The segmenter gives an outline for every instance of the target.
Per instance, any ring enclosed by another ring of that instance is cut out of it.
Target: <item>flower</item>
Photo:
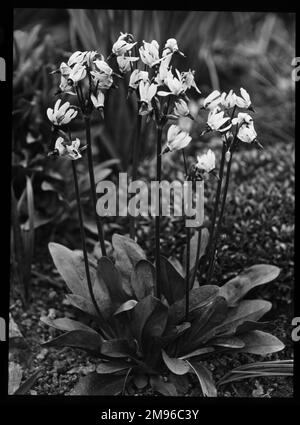
[[[237,118],[233,119],[231,123],[238,125],[239,127],[237,135],[238,139],[246,143],[251,143],[255,141],[257,137],[257,134],[254,128],[253,120],[251,116],[249,114],[245,113],[239,113]]]
[[[70,57],[68,61],[68,66],[71,67],[76,64],[82,64],[84,61],[86,52],[76,51]]]
[[[76,94],[71,90],[73,90],[73,86],[68,80],[68,78],[65,78],[62,74],[61,79],[61,81],[59,87],[61,92],[67,93],[70,94]]]
[[[217,90],[215,90],[211,93],[204,99],[203,104],[203,108],[206,109],[213,109],[220,104],[221,100],[222,100],[220,92]]]
[[[146,82],[142,80],[141,80],[139,84],[139,88],[140,100],[141,105],[139,111],[139,115],[144,115],[148,113],[152,110],[151,100],[155,95],[157,91],[157,85],[153,83],[151,85],[147,80]]]
[[[141,59],[144,63],[150,67],[152,67],[159,58],[159,46],[156,40],[152,40],[151,43],[150,43],[143,41],[144,45],[141,47],[139,49]]]
[[[73,119],[75,118],[78,112],[77,110],[71,107],[69,102],[65,102],[64,104],[60,106],[61,100],[59,98],[55,104],[53,109],[49,108],[47,110],[47,114],[48,118],[54,125],[58,126],[62,125],[67,124]]]
[[[145,82],[147,82],[149,77],[149,75],[147,71],[141,71],[137,69],[133,71],[130,77],[129,83],[129,87],[133,89],[137,89],[141,80]]]
[[[121,34],[116,42],[113,44],[112,51],[116,56],[122,56],[127,52],[133,48],[137,43],[138,42],[130,43],[128,41],[133,38],[132,37],[130,34],[126,33],[121,33]]]
[[[69,75],[72,69],[70,66],[69,66],[64,62],[62,62],[60,66],[59,71],[63,77],[67,78]]]
[[[237,105],[237,97],[233,90],[229,90],[231,91],[226,95],[226,93],[222,93],[220,100],[220,102],[225,109],[229,109]]]
[[[86,76],[87,72],[85,67],[79,63],[77,63],[72,69],[68,77],[68,82],[70,85],[74,84],[76,85],[79,81],[83,80]]]
[[[212,130],[219,131],[223,132],[227,130],[231,127],[231,123],[225,127],[221,128],[230,118],[228,117],[224,117],[224,111],[219,111],[218,107],[211,111],[210,112],[208,116],[207,124],[211,131]]]
[[[80,140],[77,138],[69,143],[65,141],[63,137],[59,137],[56,141],[55,146],[55,150],[58,152],[59,156],[67,157],[68,158],[72,160],[75,160],[81,158],[82,156],[79,151],[80,144]]]
[[[105,97],[102,91],[100,89],[97,93],[97,96],[96,96],[93,94],[91,94],[91,100],[93,104],[96,109],[102,108],[104,107],[104,103]]]
[[[189,108],[187,104],[183,99],[180,99],[175,102],[174,113],[176,116],[181,117],[190,116],[190,113]]]
[[[112,86],[113,82],[113,76],[112,78],[113,71],[111,67],[103,60],[101,60],[97,59],[94,63],[96,67],[96,70],[91,72],[92,77],[94,78],[97,84],[99,89],[108,89]]]
[[[253,110],[250,97],[248,93],[244,88],[240,88],[240,90],[241,96],[236,96],[236,105],[241,108],[245,108],[248,109]]]
[[[170,40],[169,38],[165,44],[162,54],[163,57],[169,54],[172,54],[179,51],[177,41],[175,38],[170,38]]]
[[[123,56],[117,56],[117,60],[119,68],[122,73],[129,72],[131,69],[131,63],[139,60],[139,57]]]
[[[194,78],[195,71],[193,71],[189,70],[188,72],[182,72],[181,75],[183,83],[183,88],[184,86],[185,90],[189,89],[192,87],[194,87],[199,94],[201,93],[197,86],[196,85]]]
[[[159,85],[163,85],[165,84],[169,74],[171,78],[172,74],[168,67],[169,67],[169,62],[170,62],[168,57],[165,58],[164,57],[160,63],[160,64],[158,72],[155,78],[155,82]]]
[[[167,153],[165,152],[179,150],[184,148],[189,144],[192,139],[187,132],[182,130],[179,126],[172,124],[169,128],[167,134],[167,143],[162,153]]]
[[[210,148],[206,153],[200,156],[197,156],[197,161],[196,165],[195,165],[198,170],[199,171],[203,171],[208,173],[214,170],[215,168],[215,155],[214,153]]]
[[[160,96],[167,96],[172,94],[178,96],[184,93],[186,89],[183,84],[183,82],[180,74],[178,70],[176,69],[175,71],[177,75],[177,77],[173,76],[173,75],[170,71],[165,79],[165,83],[170,90],[170,92],[163,91],[159,91],[158,94]]]

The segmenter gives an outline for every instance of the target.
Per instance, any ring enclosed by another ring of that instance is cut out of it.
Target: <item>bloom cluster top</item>
[[[133,36],[127,33],[121,33],[117,40],[113,45],[111,53],[106,60],[102,54],[96,51],[77,51],[70,56],[67,62],[62,62],[58,70],[54,71],[60,74],[59,93],[77,96],[80,108],[73,106],[68,102],[61,104],[60,98],[56,103],[53,109],[49,108],[46,112],[55,129],[68,124],[78,115],[78,108],[85,115],[90,115],[95,108],[103,115],[106,91],[116,87],[114,76],[118,78],[128,78],[128,96],[135,93],[137,101],[139,114],[155,120],[157,124],[166,124],[169,120],[173,121],[167,132],[167,140],[162,153],[180,150],[188,146],[192,139],[187,130],[180,125],[181,119],[186,118],[194,119],[190,113],[187,92],[192,88],[199,94],[201,93],[195,82],[195,72],[190,69],[182,72],[172,66],[172,58],[176,55],[186,56],[179,50],[177,39],[169,38],[161,49],[156,39],[149,42],[143,41],[139,47]],[[246,90],[241,87],[239,96],[231,90],[227,93],[215,90],[203,100],[203,108],[209,110],[206,128],[203,133],[210,131],[217,131],[229,139],[234,125],[236,129],[234,137],[243,142],[250,143],[255,142],[257,137],[252,118],[247,112],[240,112],[235,116],[236,109],[253,110],[250,97]],[[212,150],[199,162],[198,168],[211,171],[212,163]],[[75,159],[80,157],[79,150],[76,158],[67,150],[60,149],[61,140],[58,138],[55,146],[56,152],[60,155]],[[75,149],[72,140],[66,136],[64,142]]]

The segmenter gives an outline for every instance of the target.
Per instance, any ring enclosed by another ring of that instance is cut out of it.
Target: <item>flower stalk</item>
[[[158,213],[155,218],[155,252],[156,274],[156,290],[157,298],[161,299],[161,272],[160,249],[160,226],[161,204],[161,190],[159,186],[158,195]],[[161,162],[162,140],[162,134],[163,126],[160,124],[158,124],[157,129],[157,163],[156,176],[156,180],[159,184],[161,181]]]
[[[186,229],[186,275],[185,296],[186,300],[185,307],[185,314],[186,320],[188,319],[189,311],[189,301],[190,281],[190,241],[191,237],[190,236],[191,232],[190,231],[190,227],[187,226]],[[184,164],[185,174],[186,181],[188,178],[188,170],[186,158],[185,153],[183,148],[182,151]]]
[[[138,162],[140,154],[140,145],[141,131],[142,117],[143,116],[138,113],[137,115],[137,119],[136,134],[133,147],[133,153],[132,174],[132,181],[135,181],[137,178],[137,174]],[[135,239],[135,218],[134,216],[130,216],[130,237],[131,239]]]
[[[106,256],[106,250],[102,222],[100,217],[97,213],[96,206],[97,208],[96,187],[93,166],[92,149],[91,142],[90,119],[89,115],[84,117],[86,133],[87,151],[88,165],[90,181],[91,193],[93,206],[95,217],[100,245],[103,256]]]
[[[90,271],[89,267],[87,249],[86,244],[84,227],[83,220],[82,206],[81,205],[79,189],[78,181],[76,167],[76,161],[71,161],[72,165],[72,169],[73,173],[75,190],[77,203],[79,220],[82,245],[83,251],[84,261],[88,287],[90,295],[92,302],[102,324],[106,322],[105,321],[98,306],[97,302],[95,298],[92,286]],[[102,335],[105,337],[110,336],[102,328]]]

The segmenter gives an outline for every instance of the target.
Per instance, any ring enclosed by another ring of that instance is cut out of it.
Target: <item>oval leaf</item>
[[[89,351],[100,353],[101,348],[102,344],[102,340],[100,336],[97,332],[93,331],[94,332],[83,330],[75,330],[63,334],[53,339],[42,344],[42,346],[49,347],[71,347],[83,349]]]
[[[114,315],[117,315],[123,312],[129,311],[133,309],[136,305],[138,303],[137,301],[132,299],[133,300],[129,300],[122,304],[121,305],[114,313]]]
[[[43,316],[39,319],[47,325],[55,328],[62,331],[84,330],[85,330],[98,333],[88,326],[80,322],[67,318],[67,317],[55,319],[50,319],[49,317]]]
[[[131,275],[131,286],[137,299],[141,300],[149,295],[154,295],[155,281],[155,269],[153,265],[149,261],[145,260],[140,260],[135,266],[133,271]]]
[[[277,278],[280,272],[279,268],[275,266],[263,264],[258,264],[260,265],[255,265],[246,269],[241,273],[237,276],[229,281],[224,285],[220,289],[220,294],[228,301],[229,305],[233,305],[240,299],[249,291],[255,287],[261,285],[265,284]]]
[[[239,336],[245,342],[245,347],[240,351],[254,354],[263,355],[270,354],[276,352],[281,351],[285,346],[278,338],[268,333],[260,331],[254,330],[256,331],[251,331],[244,335]]]
[[[170,305],[183,298],[185,294],[185,279],[181,276],[177,270],[169,260],[165,257],[161,255],[161,286],[162,292]]]
[[[202,364],[198,362],[190,361],[187,360],[187,362],[193,370],[197,376],[204,396],[211,397],[217,397],[217,390],[215,385],[210,371]]]
[[[174,358],[169,357],[167,353],[163,350],[162,351],[162,356],[165,363],[169,370],[173,373],[177,375],[183,375],[189,372],[190,368],[186,361],[180,359]]]

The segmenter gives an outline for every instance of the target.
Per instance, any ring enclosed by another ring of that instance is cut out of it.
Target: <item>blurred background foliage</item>
[[[12,232],[19,241],[25,237],[25,248],[29,238],[32,253],[32,240],[51,239],[59,235],[60,241],[75,247],[78,241],[71,230],[78,226],[70,168],[64,160],[49,159],[46,155],[54,143],[46,115],[46,109],[55,103],[59,76],[49,74],[75,50],[97,50],[107,57],[120,32],[131,32],[137,41],[156,39],[162,48],[168,38],[173,37],[177,39],[180,50],[185,53],[186,58],[178,57],[174,65],[183,71],[194,69],[196,82],[202,93],[193,99],[196,119],[192,129],[193,142],[188,150],[191,157],[209,141],[200,135],[205,123],[206,113],[199,112],[199,98],[206,96],[213,89],[238,91],[243,86],[250,94],[256,111],[255,124],[261,143],[266,147],[294,143],[295,111],[295,84],[291,79],[292,68],[291,63],[295,53],[295,15],[287,13],[174,11],[52,9],[15,9],[14,14],[13,132],[13,171],[12,188],[18,213],[13,222],[18,224],[22,232]],[[136,107],[134,98],[127,99],[127,77],[118,82],[119,89],[110,91],[106,99],[104,123],[95,116],[92,129],[97,181],[110,175],[116,177],[116,171],[130,168],[136,116]],[[151,174],[152,159],[155,149],[153,122],[143,123],[140,172],[145,178]],[[89,215],[90,206],[85,161],[80,162],[80,174],[83,201],[85,205],[86,223],[92,241],[95,237],[95,226]],[[84,133],[80,123],[73,123],[72,133],[84,141]],[[180,169],[181,164],[170,155],[165,155],[166,166]],[[109,230],[117,230],[120,221],[110,220]],[[42,226],[47,234],[33,231]],[[216,151],[221,146],[216,142]]]

